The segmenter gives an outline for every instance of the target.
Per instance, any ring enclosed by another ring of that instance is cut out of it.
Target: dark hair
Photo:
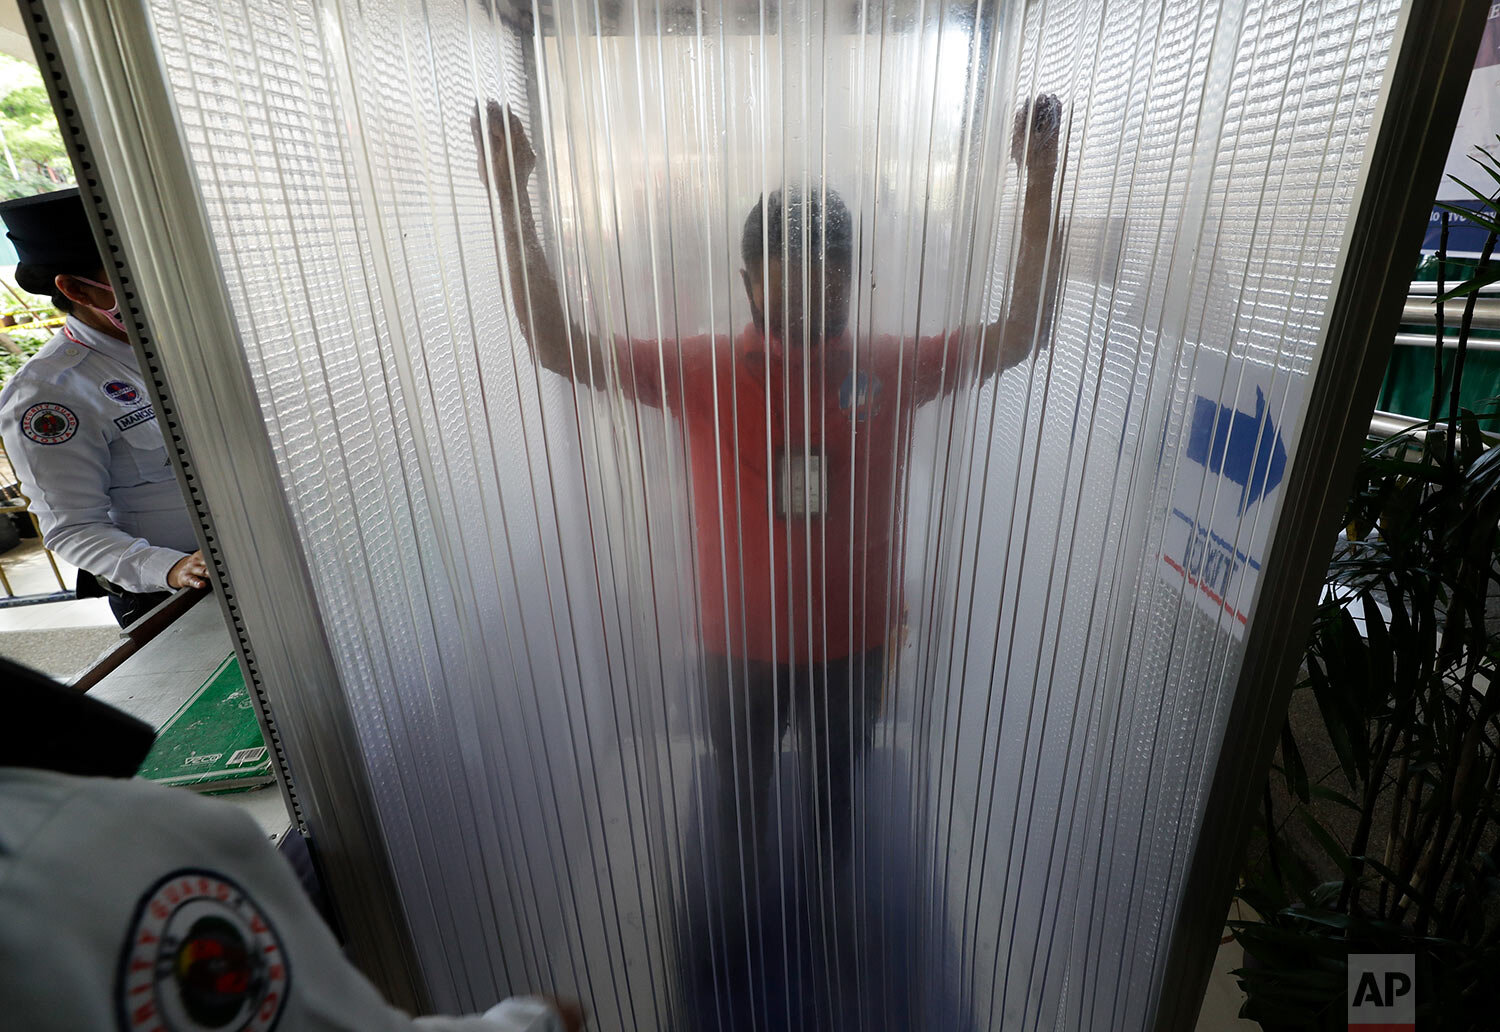
[[[85,269],[79,268],[21,263],[15,267],[15,279],[18,286],[28,293],[49,297],[53,306],[65,314],[71,314],[74,309],[73,302],[57,289],[55,280],[58,275],[67,275],[93,279],[97,277],[102,266]]]
[[[800,256],[805,235],[812,255],[825,261],[852,266],[852,221],[847,208],[835,190],[810,191],[806,197],[795,187],[784,191],[778,190],[758,201],[746,219],[742,239],[742,257],[747,266],[760,264],[763,254],[775,258]]]

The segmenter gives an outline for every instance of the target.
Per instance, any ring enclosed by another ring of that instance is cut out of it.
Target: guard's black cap
[[[21,264],[57,269],[75,269],[81,272],[97,270],[101,265],[83,203],[77,187],[59,191],[11,200],[0,204],[0,213]]]

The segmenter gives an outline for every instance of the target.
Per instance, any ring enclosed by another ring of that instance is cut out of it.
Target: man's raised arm
[[[1056,95],[1039,95],[1031,106],[1018,111],[1012,139],[1012,153],[1019,161],[1024,153],[1025,182],[1020,247],[1009,302],[1001,319],[984,327],[981,378],[1023,361],[1033,351],[1047,345],[1060,280],[1061,250],[1052,236],[1052,191],[1057,169],[1062,106]]]
[[[603,356],[598,342],[566,317],[561,292],[538,234],[527,185],[538,160],[516,113],[491,99],[482,118],[476,106],[473,125],[481,179],[487,183],[493,179],[496,190],[491,196],[498,204],[508,260],[511,294],[515,301],[519,323],[536,359],[547,369],[587,384],[603,371]],[[486,137],[493,170],[486,162]]]

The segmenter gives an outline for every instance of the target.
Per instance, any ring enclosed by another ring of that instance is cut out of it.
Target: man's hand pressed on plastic
[[[1051,345],[1052,318],[1060,283],[1062,234],[1054,233],[1052,192],[1058,169],[1063,107],[1057,95],[1040,94],[1016,112],[1012,126],[1011,157],[1025,169],[1020,244],[1006,315],[984,328],[981,377],[1015,365]]]
[[[1060,99],[1055,94],[1039,94],[1030,105],[1024,106],[1016,112],[1013,123],[1011,146],[1012,159],[1019,163],[1024,162],[1028,173],[1050,176],[1056,169],[1063,110]]]
[[[524,189],[537,163],[537,157],[527,137],[523,124],[514,110],[492,99],[488,101],[483,117],[476,103],[471,122],[479,164],[480,178],[487,186],[490,180],[490,166],[486,165],[485,142],[487,134],[490,160],[493,164],[493,179],[502,198],[511,198],[517,189]]]
[[[504,238],[510,294],[518,306],[522,331],[543,367],[561,375],[591,383],[605,362],[597,339],[572,323],[536,226],[527,185],[539,162],[519,116],[513,109],[490,98],[482,107],[476,102],[471,121],[482,183],[496,187],[492,198]]]

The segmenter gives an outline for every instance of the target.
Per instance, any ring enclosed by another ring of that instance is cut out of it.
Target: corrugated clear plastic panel
[[[1397,0],[778,4],[466,0],[155,0],[155,23],[264,414],[357,728],[404,906],[437,1005],[476,1009],[511,991],[578,995],[600,1029],[1137,1029],[1148,1020],[1285,477],[1394,30]]]

